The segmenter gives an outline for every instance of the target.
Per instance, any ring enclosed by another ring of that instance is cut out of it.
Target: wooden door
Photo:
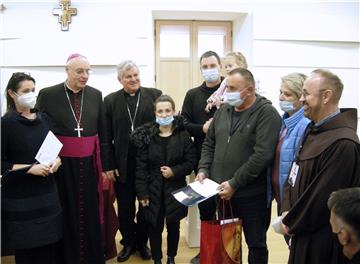
[[[205,51],[212,50],[218,53],[220,57],[224,57],[227,52],[231,51],[232,38],[231,33],[232,23],[229,21],[193,21],[157,20],[155,24],[156,58],[156,78],[155,76],[156,87],[162,90],[164,94],[168,94],[174,99],[177,110],[181,109],[184,97],[187,91],[192,88],[200,85],[203,81],[200,70],[199,58]]]

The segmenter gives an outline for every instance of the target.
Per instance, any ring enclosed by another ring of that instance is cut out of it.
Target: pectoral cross
[[[53,15],[55,15],[59,16],[58,19],[58,20],[61,25],[61,30],[64,31],[68,31],[69,29],[69,23],[71,23],[71,16],[77,14],[77,9],[75,8],[70,8],[71,3],[70,0],[60,0],[59,3],[59,4],[61,8],[54,8],[53,11]]]
[[[81,133],[83,130],[83,128],[81,128],[79,123],[77,123],[77,128],[73,129],[76,131],[77,131],[78,135],[78,137],[81,137]]]

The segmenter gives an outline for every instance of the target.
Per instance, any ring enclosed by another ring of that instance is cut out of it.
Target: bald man
[[[110,149],[106,133],[105,114],[101,91],[87,85],[90,73],[90,65],[86,57],[80,54],[73,54],[68,58],[65,69],[68,78],[63,82],[54,86],[42,89],[39,93],[36,107],[44,112],[51,118],[53,125],[52,130],[63,144],[60,154],[63,165],[56,177],[63,213],[64,224],[63,237],[60,246],[60,263],[76,264],[85,263],[105,263],[104,252],[101,239],[100,226],[104,221],[102,204],[102,178],[113,178],[113,163],[110,159]],[[111,254],[114,258],[117,249]]]

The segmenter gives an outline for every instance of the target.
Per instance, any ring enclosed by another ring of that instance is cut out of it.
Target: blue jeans
[[[267,208],[267,203],[266,194],[264,194],[248,197],[233,197],[230,201],[232,208],[234,217],[239,218],[243,220],[243,230],[246,242],[249,248],[248,261],[249,264],[264,264],[268,263],[268,251],[266,241],[266,233],[270,223],[271,212],[271,208]],[[220,201],[219,210],[219,217],[222,211],[222,202],[218,196],[213,197],[215,198],[209,198],[213,201],[207,201],[205,209],[205,204],[199,205],[200,211],[207,212],[207,217],[215,214],[216,206],[217,202]],[[225,218],[231,218],[230,208],[227,204],[225,212]]]

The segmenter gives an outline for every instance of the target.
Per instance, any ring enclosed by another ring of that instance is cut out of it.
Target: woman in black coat
[[[49,130],[49,123],[45,114],[33,111],[36,100],[35,91],[35,81],[30,75],[23,73],[14,73],[9,81],[6,89],[7,101],[7,111],[1,120],[1,172],[3,176],[1,182],[1,202],[2,250],[9,252],[15,251],[15,260],[17,264],[51,264],[56,262],[56,242],[61,239],[62,231],[60,203],[53,173],[56,172],[61,163],[59,157],[49,165],[37,164],[35,157]]]
[[[185,177],[192,172],[195,167],[196,159],[195,149],[192,141],[185,129],[181,117],[175,116],[175,104],[171,97],[162,94],[154,103],[155,108],[156,122],[146,124],[134,131],[132,138],[133,142],[138,148],[136,172],[136,189],[137,195],[140,205],[144,207],[145,218],[152,225],[149,231],[152,256],[155,264],[161,263],[162,255],[161,247],[163,227],[165,219],[168,234],[167,239],[167,247],[168,264],[173,264],[177,251],[179,239],[180,220],[187,215],[187,208],[176,200],[170,193],[186,185]]]

